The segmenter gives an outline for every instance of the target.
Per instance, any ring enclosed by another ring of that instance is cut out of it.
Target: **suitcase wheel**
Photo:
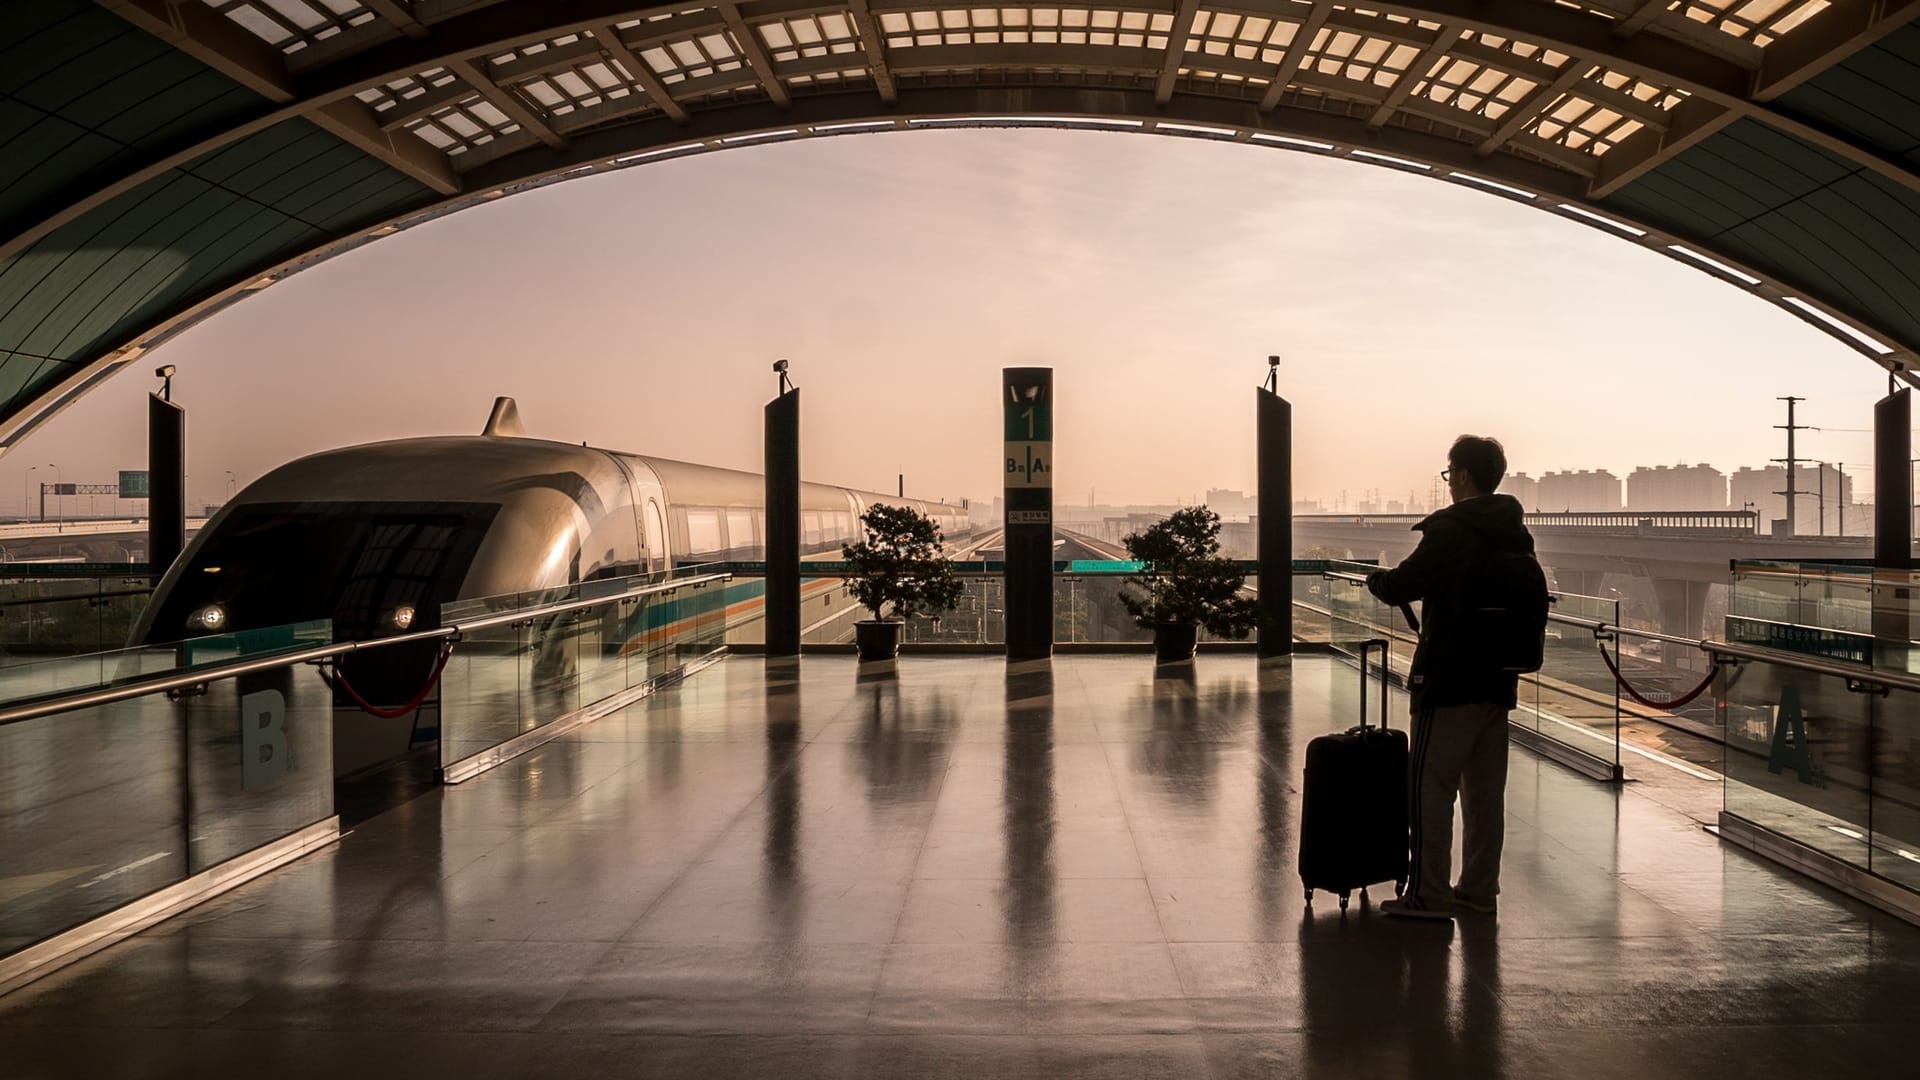
[[[1343,912],[1347,910],[1349,906],[1350,897],[1350,893],[1343,891],[1340,895],[1339,903],[1340,907]]]
[[[1396,880],[1395,887],[1395,897],[1404,896],[1407,883],[1405,879]]]

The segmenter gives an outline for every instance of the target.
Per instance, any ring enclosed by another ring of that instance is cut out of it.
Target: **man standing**
[[[1495,907],[1504,834],[1504,802],[1508,752],[1507,715],[1516,704],[1517,675],[1502,668],[1475,620],[1485,579],[1477,573],[1499,552],[1533,555],[1533,540],[1523,524],[1523,509],[1515,497],[1494,493],[1508,468],[1503,448],[1495,439],[1463,435],[1452,444],[1443,477],[1453,502],[1413,527],[1423,535],[1415,551],[1396,568],[1372,572],[1366,581],[1370,592],[1389,605],[1423,602],[1420,634],[1409,676],[1411,711],[1409,769],[1411,875],[1404,897],[1382,903],[1382,910],[1392,915],[1446,920],[1464,912],[1491,914]],[[1456,795],[1462,803],[1464,857],[1457,889],[1451,879],[1452,819]]]

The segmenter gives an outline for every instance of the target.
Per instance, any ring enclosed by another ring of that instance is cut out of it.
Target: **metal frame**
[[[260,671],[335,658],[358,651],[432,640],[459,641],[466,633],[663,593],[730,580],[732,573],[716,573],[655,583],[618,593],[537,606],[470,619],[449,626],[363,641],[340,642],[274,653],[242,661],[217,664],[153,678],[136,679],[121,684],[0,708],[0,727],[70,711],[168,691],[184,689]]]
[[[1022,2],[991,9],[945,9],[887,0],[703,0],[698,7],[595,0],[568,3],[385,0],[359,4],[288,0],[99,0],[95,2],[261,94],[259,112],[194,132],[45,208],[33,225],[0,241],[0,259],[21,252],[62,225],[210,152],[289,120],[308,120],[433,189],[443,202],[340,239],[167,315],[57,383],[0,424],[0,452],[171,333],[255,288],[383,234],[525,187],[637,162],[681,142],[689,152],[820,134],[863,121],[899,129],[966,117],[988,127],[1041,113],[1074,124],[1194,136],[1181,128],[1217,126],[1232,141],[1295,140],[1291,147],[1424,172],[1533,204],[1673,256],[1675,246],[1710,253],[1745,286],[1920,386],[1920,343],[1895,340],[1843,306],[1846,298],[1808,297],[1714,252],[1713,237],[1676,237],[1597,209],[1596,200],[1738,117],[1788,132],[1916,191],[1920,175],[1909,165],[1772,107],[1772,98],[1914,18],[1920,0],[1843,0],[1807,19],[1808,0],[1793,0],[1762,18],[1740,14],[1762,0],[1691,0],[1678,12],[1635,0],[1423,0],[1355,10],[1296,0],[1122,0],[1092,8]],[[1882,349],[1848,336],[1852,325],[1885,343]]]
[[[1731,812],[1722,810],[1715,831],[1720,838],[1762,857],[1796,870],[1853,898],[1920,927],[1920,894],[1858,866],[1841,861],[1824,852]]]

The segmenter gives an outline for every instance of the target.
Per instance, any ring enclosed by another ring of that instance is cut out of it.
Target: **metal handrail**
[[[1605,634],[1649,639],[1693,648],[1716,660],[1723,658],[1773,664],[1782,667],[1841,678],[1862,686],[1920,692],[1920,677],[1842,662],[1809,658],[1799,654],[1757,646],[1744,645],[1708,638],[1696,639],[1610,624],[1603,621],[1549,612],[1550,621],[1590,630],[1597,638]],[[1328,571],[1323,577],[1364,584],[1364,576]]]
[[[464,634],[487,628],[672,591],[684,586],[698,586],[731,579],[732,575],[722,573],[656,583],[619,593],[503,612],[447,626],[361,641],[336,642],[321,646],[279,652],[66,695],[0,709],[0,727],[65,712],[218,681],[260,671],[333,658],[362,650],[441,639],[459,640]]]

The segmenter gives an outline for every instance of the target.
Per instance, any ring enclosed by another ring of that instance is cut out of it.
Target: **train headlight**
[[[389,613],[388,621],[393,628],[403,632],[409,629],[415,620],[416,616],[416,609],[411,605],[403,604],[398,606]]]
[[[209,604],[198,609],[191,614],[188,620],[188,629],[210,633],[217,633],[223,629],[227,620],[226,612],[219,604]]]

